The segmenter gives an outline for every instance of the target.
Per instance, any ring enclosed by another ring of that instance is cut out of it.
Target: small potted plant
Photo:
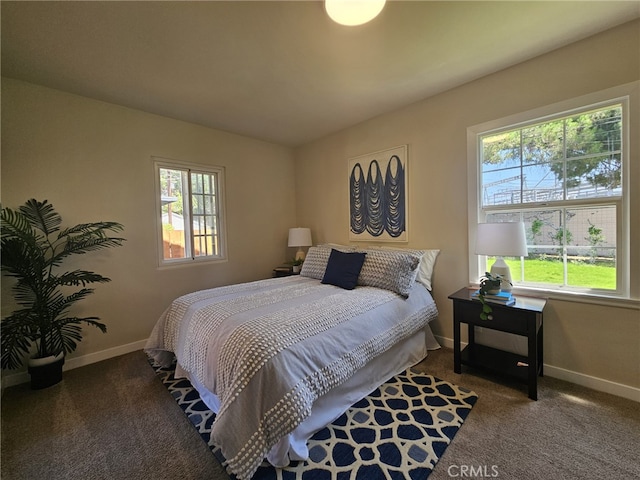
[[[489,294],[494,295],[500,293],[503,279],[502,275],[493,275],[489,272],[485,272],[484,276],[480,277],[480,285],[477,298],[482,304],[482,310],[479,317],[483,320],[489,320],[492,309],[485,299],[485,295]]]
[[[304,260],[299,258],[295,258],[290,262],[292,266],[292,271],[295,275],[296,274],[300,273],[302,265],[304,262]]]
[[[489,272],[485,272],[484,276],[480,280],[480,294],[495,294],[500,293],[501,289],[501,284],[503,279],[501,275],[493,275]]]
[[[124,226],[115,222],[101,222],[81,224],[61,230],[62,218],[46,200],[41,202],[31,198],[17,210],[1,208],[1,255],[0,260],[2,272],[16,280],[11,289],[19,308],[0,322],[1,346],[1,365],[3,369],[16,369],[23,365],[27,355],[33,354],[28,363],[32,389],[39,389],[53,385],[61,380],[64,355],[75,350],[78,342],[82,340],[82,324],[93,326],[106,333],[106,327],[96,316],[78,317],[70,314],[69,309],[76,302],[93,293],[93,289],[86,288],[86,284],[107,282],[111,280],[94,272],[79,269],[60,271],[61,264],[69,256],[121,245],[124,239],[110,236],[110,232],[121,232]]]

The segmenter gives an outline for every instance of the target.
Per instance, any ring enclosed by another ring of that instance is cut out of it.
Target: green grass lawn
[[[610,266],[604,265],[570,261],[567,265],[567,282],[569,286],[584,287],[615,290],[616,286],[616,271],[614,266]],[[524,282],[547,283],[558,285],[563,285],[563,266],[562,262],[556,260],[528,259],[526,258],[524,262],[525,275]],[[519,260],[504,259],[511,269],[512,278],[516,280],[521,278],[521,265]]]

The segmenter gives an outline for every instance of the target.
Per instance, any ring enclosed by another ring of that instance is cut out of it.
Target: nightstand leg
[[[539,352],[538,337],[535,319],[529,323],[528,340],[528,385],[529,397],[533,400],[537,400],[537,382],[539,359]]]
[[[454,304],[454,329],[453,327],[454,333],[454,372],[460,374],[461,372],[461,361],[460,338],[460,322],[456,319],[455,308]]]
[[[541,321],[538,333],[538,360],[540,364],[539,369],[539,375],[540,377],[544,376],[544,368],[543,345],[543,325]]]

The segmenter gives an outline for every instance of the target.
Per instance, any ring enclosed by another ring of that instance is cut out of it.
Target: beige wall
[[[634,81],[640,79],[640,22],[635,21],[543,56],[337,133],[296,150],[296,199],[299,223],[310,226],[320,241],[348,243],[348,205],[347,158],[403,144],[408,144],[409,198],[409,246],[417,248],[441,248],[434,275],[434,295],[441,314],[434,326],[435,333],[446,339],[452,339],[452,307],[447,295],[468,284],[467,169],[467,127]],[[557,376],[566,371],[640,388],[640,313],[637,309],[597,306],[571,302],[551,301],[545,312],[545,363],[554,366]],[[633,295],[638,298],[640,235],[638,228],[640,200],[640,164],[638,140],[639,116],[637,98],[633,106],[631,177],[632,205],[632,249]]]
[[[62,216],[66,227],[83,222],[106,220],[124,223],[125,246],[77,257],[79,267],[93,270],[111,278],[112,283],[96,285],[96,294],[78,304],[77,314],[98,315],[109,327],[105,336],[95,329],[87,329],[85,339],[71,358],[111,349],[146,339],[157,319],[173,298],[184,293],[215,286],[270,277],[272,269],[294,254],[286,247],[288,228],[295,226],[294,183],[294,165],[291,149],[81,97],[9,79],[2,80],[2,205],[15,208],[30,198],[48,199]],[[226,167],[226,202],[229,262],[158,270],[154,193],[154,173],[151,155]],[[3,277],[3,316],[11,311],[6,281]]]
[[[99,315],[109,328],[107,335],[89,329],[72,360],[142,342],[170,300],[183,293],[213,286],[268,277],[272,269],[293,253],[286,246],[287,229],[297,224],[311,227],[315,241],[348,242],[347,158],[407,143],[409,150],[409,246],[442,249],[435,268],[435,297],[441,313],[433,329],[444,339],[452,339],[450,293],[468,283],[466,127],[633,81],[640,77],[639,22],[634,22],[345,130],[293,151],[279,146],[8,79],[2,80],[2,205],[16,207],[29,198],[48,199],[60,211],[66,224],[110,219],[125,224],[126,246],[80,258],[79,265],[113,278],[111,283],[96,286],[96,292],[76,313]],[[163,270],[157,269],[152,155],[226,167],[229,262]],[[557,369],[640,388],[640,311],[552,300],[545,312],[546,363]],[[638,105],[634,105],[635,129],[631,169],[633,202],[632,261],[634,293],[638,295],[640,266],[639,211]],[[8,313],[7,282],[3,281],[2,314]]]

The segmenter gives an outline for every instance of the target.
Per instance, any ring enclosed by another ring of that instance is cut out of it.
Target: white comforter
[[[174,353],[181,368],[220,399],[220,408],[212,429],[212,440],[219,445],[231,471],[241,480],[250,479],[271,447],[290,432],[308,416],[315,400],[343,382],[378,355],[426,326],[438,313],[427,289],[416,283],[408,299],[389,291],[371,287],[360,287],[350,291],[322,284],[318,280],[297,276],[258,281],[197,292],[181,297],[173,302],[157,323],[145,349],[160,362],[167,363]]]

